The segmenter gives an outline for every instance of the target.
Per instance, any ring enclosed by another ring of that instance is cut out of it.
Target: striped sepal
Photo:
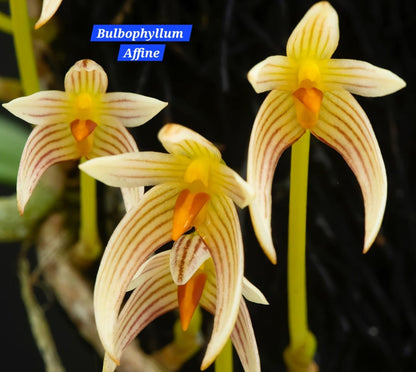
[[[202,369],[207,368],[215,359],[229,337],[233,329],[237,315],[242,293],[242,285],[244,265],[243,248],[240,226],[235,207],[232,201],[227,197],[212,196],[207,209],[207,215],[204,222],[196,227],[199,234],[203,239],[212,257],[216,273],[217,283],[217,299],[212,336],[202,363]]]
[[[296,89],[298,83],[297,70],[296,66],[285,56],[275,55],[267,58],[253,67],[246,76],[256,92],[259,93],[275,89],[293,91]]]
[[[328,91],[345,89],[354,94],[371,97],[382,96],[393,93],[407,85],[403,80],[391,71],[378,67],[366,62],[348,59],[329,59],[321,68],[322,84],[323,91]]]
[[[17,98],[3,105],[3,106],[14,115],[34,125],[47,125],[67,122],[69,128],[71,109],[67,94],[61,91],[41,91],[28,96]]]
[[[28,138],[20,162],[17,180],[17,202],[20,213],[23,214],[25,206],[40,178],[47,168],[56,163],[67,160],[75,159],[79,158],[79,154],[75,146],[75,141],[70,132],[69,126],[65,124],[56,124],[52,125],[44,125],[35,127]]]
[[[133,127],[144,124],[160,112],[163,108],[167,106],[167,103],[154,98],[133,93],[115,92],[102,95],[99,113],[101,123],[112,123],[115,119],[119,121],[126,127]]]
[[[158,132],[158,137],[163,146],[169,153],[181,155],[191,158],[195,158],[199,156],[209,156],[219,160],[221,159],[221,154],[217,147],[202,136],[194,131],[179,124],[174,124],[167,124]]]
[[[326,1],[321,1],[311,7],[296,27],[289,38],[287,45],[287,56],[293,58],[299,59],[304,58],[309,58],[326,59],[331,57],[338,45],[339,37],[338,16],[334,8]]]
[[[116,321],[126,290],[134,275],[150,255],[161,246],[171,240],[173,211],[179,190],[171,185],[158,185],[149,190],[141,200],[138,205],[127,213],[114,231],[106,248],[98,271],[94,293],[94,306],[97,326],[100,337],[106,351],[113,357],[115,356],[115,338]]]
[[[376,138],[370,123],[365,113],[351,94],[345,91],[338,91],[330,93],[325,93],[318,123],[311,132],[319,139],[333,148],[341,154],[354,173],[360,185],[364,200],[365,212],[365,229],[364,252],[368,250],[373,242],[380,228],[385,208],[387,193],[387,183],[385,167]]]
[[[290,93],[278,91],[272,91],[266,98],[260,108],[255,120],[251,135],[248,152],[247,175],[248,182],[255,191],[255,196],[253,200],[250,204],[250,210],[252,222],[256,235],[265,253],[272,262],[276,263],[276,254],[272,240],[271,229],[271,191],[274,173],[276,165],[283,151],[295,142],[304,132],[304,130],[297,121],[292,95]]]
[[[83,164],[80,168],[87,173],[108,185],[118,187],[122,186],[127,187],[148,186],[168,182],[176,182],[182,180],[187,166],[189,165],[190,161],[184,157],[180,157],[170,154],[154,152],[139,152],[135,153],[123,154],[115,156],[97,158]]]
[[[65,76],[64,84],[66,92],[70,94],[78,94],[82,92],[86,92],[91,95],[102,94],[106,92],[108,84],[108,79],[106,74],[102,67],[94,61],[89,59],[84,59],[76,62],[68,71]]]

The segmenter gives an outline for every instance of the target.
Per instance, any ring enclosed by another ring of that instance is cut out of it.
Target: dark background
[[[407,87],[394,95],[377,98],[357,98],[372,122],[385,161],[389,184],[387,207],[380,234],[370,252],[363,256],[364,212],[361,194],[353,174],[338,154],[313,138],[311,144],[307,236],[307,265],[309,324],[318,341],[316,358],[322,372],[416,371],[416,311],[415,176],[416,112],[414,32],[416,24],[416,7],[413,0],[340,0],[331,2],[340,18],[340,43],[334,57],[364,60],[393,71],[407,81]],[[148,123],[132,131],[142,150],[162,150],[155,135],[165,122],[176,122],[189,126],[220,146],[227,164],[245,176],[247,147],[252,123],[265,94],[256,95],[245,77],[249,69],[269,55],[285,53],[286,42],[295,25],[314,2],[301,0],[210,1],[206,0],[179,1],[64,0],[54,19],[59,31],[42,60],[55,75],[49,88],[62,89],[64,74],[80,58],[90,58],[102,65],[109,77],[109,91],[130,91],[152,96],[169,102],[168,107]],[[262,363],[262,371],[285,371],[281,355],[288,342],[286,299],[286,248],[290,149],[278,164],[273,191],[273,231],[278,257],[277,267],[270,264],[254,238],[247,210],[241,212],[246,255],[246,276],[265,293],[271,306],[249,305]],[[118,43],[89,43],[92,25],[110,23],[125,5],[131,5],[121,22],[126,24],[157,23],[194,24],[190,43],[167,43],[163,62],[117,62]],[[19,294],[16,266],[19,245],[2,245],[1,270],[3,339],[2,360],[10,371],[43,371],[44,367],[33,341]],[[54,299],[45,301],[58,349],[68,371],[101,371],[101,360],[80,337]],[[2,52],[3,64],[10,75],[17,72],[10,38],[3,36],[6,53]],[[162,321],[144,331],[142,340],[162,343],[169,336],[160,331]],[[199,370],[201,353],[182,370],[189,371]],[[104,240],[112,232],[103,230]],[[242,368],[235,358],[236,372]]]

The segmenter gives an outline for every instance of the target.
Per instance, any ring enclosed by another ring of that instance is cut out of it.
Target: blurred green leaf
[[[29,127],[27,130],[23,128],[16,122],[9,119],[5,115],[0,115],[0,183],[11,185],[15,185],[16,181],[17,173],[21,155],[26,141],[29,134]]]
[[[28,237],[34,227],[38,222],[44,218],[55,205],[59,199],[64,189],[64,173],[59,165],[55,165],[47,170],[34,191],[27,205],[23,216],[20,215],[17,208],[16,195],[0,197],[0,241],[7,242],[20,241]]]

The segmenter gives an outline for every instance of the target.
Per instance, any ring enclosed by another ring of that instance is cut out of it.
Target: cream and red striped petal
[[[287,56],[292,58],[299,59],[307,58],[326,59],[330,58],[338,45],[339,37],[338,16],[334,8],[326,1],[322,1],[315,4],[310,8],[296,27],[290,36],[287,45]]]
[[[195,227],[197,231],[204,241],[211,255],[215,268],[217,283],[217,298],[213,329],[212,335],[204,358],[202,364],[202,369],[207,368],[215,359],[223,347],[230,335],[234,327],[237,316],[241,298],[244,263],[244,258],[243,245],[240,226],[236,210],[234,204],[228,197],[212,195],[207,207],[206,216],[203,223]]]
[[[172,246],[170,257],[170,270],[172,278],[176,285],[184,285],[210,256],[209,252],[202,239],[198,234],[192,233],[190,234],[182,235]]]
[[[199,156],[209,156],[219,160],[221,159],[221,154],[217,147],[198,133],[182,125],[170,123],[162,127],[158,134],[158,138],[164,147],[169,153],[181,155],[188,157],[195,158]]]
[[[111,124],[102,124],[96,127],[93,133],[93,144],[91,152],[89,154],[88,158],[93,158],[119,154],[126,153],[136,153],[139,151],[136,143],[133,137],[129,132],[122,124],[116,120]],[[137,204],[144,192],[144,187],[129,187],[122,187],[121,190],[125,206],[127,211]]]
[[[180,190],[172,184],[155,186],[145,194],[137,206],[128,212],[114,231],[105,250],[98,272],[94,292],[94,305],[97,328],[103,345],[105,349],[114,360],[117,353],[115,334],[117,327],[117,319],[126,289],[137,271],[150,255],[163,245],[171,240],[173,211],[177,196]]]
[[[154,152],[138,152],[136,153],[129,153],[113,156],[106,156],[94,159],[84,163],[79,167],[84,171],[95,178],[108,185],[118,187],[128,187],[147,186],[169,182],[180,182],[183,178],[186,168],[189,164],[190,160],[182,156],[181,157],[170,154]]]
[[[68,124],[70,120],[71,108],[68,96],[65,92],[53,90],[34,93],[31,95],[17,98],[2,106],[14,115],[26,121],[31,124],[38,125],[47,125],[67,122]]]
[[[243,366],[245,372],[260,372],[260,360],[256,341],[251,321],[247,307],[244,300],[240,297],[239,309],[234,328],[231,334],[231,339]],[[212,261],[207,261],[207,268],[204,270],[211,271],[208,275],[203,294],[200,301],[202,307],[213,314],[215,315],[218,290],[217,291],[214,269],[213,267],[209,265]]]
[[[23,214],[25,206],[40,178],[47,168],[58,162],[75,159],[80,157],[75,145],[75,141],[67,124],[55,124],[53,125],[37,126],[31,133],[26,142],[22,155],[19,167],[17,181],[17,202],[20,213]]]
[[[93,145],[91,151],[88,156],[88,158],[92,158],[128,153],[138,153],[138,148],[134,138],[124,126],[116,120],[111,124],[104,124],[96,127],[93,133]]]
[[[115,332],[116,356],[119,359],[123,350],[148,324],[161,315],[178,307],[177,292],[177,287],[173,281],[169,268],[169,263],[170,251],[164,251],[153,256],[145,263],[142,271],[138,278],[137,286],[128,299],[121,312],[118,319]]]
[[[347,59],[330,59],[321,66],[321,82],[323,91],[328,91],[345,89],[354,94],[371,97],[382,96],[393,93],[405,87],[406,83],[399,77],[391,71],[378,67],[366,62],[362,61]]]
[[[41,14],[39,19],[38,20],[35,25],[35,29],[38,29],[48,22],[56,12],[60,5],[62,1],[63,0],[43,0]]]
[[[247,77],[256,92],[259,93],[275,89],[290,91],[296,90],[298,82],[298,79],[296,66],[292,60],[292,63],[288,57],[279,55],[269,57],[255,65],[248,73]]]
[[[258,240],[268,258],[274,263],[276,263],[276,254],[273,243],[271,231],[271,197],[272,185],[275,168],[280,157],[284,150],[294,143],[304,132],[304,130],[297,121],[292,95],[290,93],[273,90],[266,98],[258,111],[252,131],[249,146],[247,168],[247,181],[255,191],[255,197],[249,205],[252,223]]]
[[[385,208],[387,193],[387,183],[385,167],[376,138],[368,118],[363,110],[351,94],[345,91],[337,91],[324,94],[318,123],[311,132],[319,139],[333,148],[341,154],[357,178],[363,195],[365,211],[365,229],[364,252],[368,251],[378,233],[382,220]]]
[[[218,171],[213,173],[213,182],[218,188],[218,192],[226,195],[232,199],[240,208],[246,207],[254,197],[254,191],[250,185],[239,175],[233,170],[224,164],[219,164]]]
[[[154,98],[134,93],[113,92],[104,94],[101,98],[100,107],[100,122],[107,123],[112,123],[116,119],[120,121],[125,127],[134,127],[144,124],[160,112],[168,103]]]
[[[65,76],[64,83],[66,93],[73,93],[78,94],[82,92],[86,92],[92,95],[99,94],[103,94],[106,92],[108,84],[108,79],[106,73],[100,65],[94,61],[89,59],[84,59],[76,62],[68,71]]]

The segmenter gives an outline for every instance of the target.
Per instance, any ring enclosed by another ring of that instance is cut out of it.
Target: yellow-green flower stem
[[[231,339],[229,338],[221,352],[218,356],[215,361],[215,372],[232,372],[233,370],[233,349]]]
[[[306,283],[306,268],[305,257],[306,235],[307,195],[310,132],[306,131],[304,135],[295,143],[292,145],[290,183],[289,218],[288,251],[288,312],[290,344],[285,352],[285,361],[290,372],[305,372],[307,371],[315,353],[316,346],[315,337],[308,331],[307,314]]]
[[[11,18],[7,15],[1,12],[0,13],[0,31],[8,33],[12,33],[12,27]]]
[[[102,248],[99,236],[97,221],[97,208],[96,185],[96,180],[88,175],[84,172],[80,171],[80,226],[79,243],[75,252],[76,258],[82,262],[87,263],[94,261],[101,255]],[[83,158],[81,162],[86,161]]]
[[[36,66],[31,35],[31,29],[28,14],[26,0],[10,0],[11,23],[14,40],[15,49],[22,88],[25,95],[32,94],[40,90],[40,86]]]

